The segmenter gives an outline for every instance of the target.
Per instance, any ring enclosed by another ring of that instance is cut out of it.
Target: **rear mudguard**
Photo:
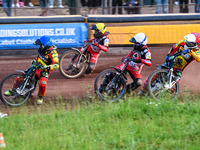
[[[25,75],[25,72],[21,70],[16,70],[16,71],[21,73]]]

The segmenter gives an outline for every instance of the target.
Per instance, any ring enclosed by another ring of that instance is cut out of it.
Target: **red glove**
[[[98,47],[100,45],[98,43],[94,43],[93,45]]]

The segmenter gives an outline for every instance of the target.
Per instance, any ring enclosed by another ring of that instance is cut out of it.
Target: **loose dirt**
[[[92,74],[81,77],[77,79],[68,79],[62,76],[59,70],[53,71],[48,81],[46,92],[45,101],[49,100],[53,100],[60,96],[66,99],[70,99],[72,97],[84,97],[86,92],[87,91],[94,95],[94,83],[95,79],[100,72],[104,70],[109,68],[109,66],[118,66],[121,62],[121,58],[127,55],[131,51],[126,51],[119,54],[116,50],[112,55],[108,55],[102,54],[99,58],[96,68]],[[15,72],[15,70],[24,70],[31,66],[31,62],[34,58],[33,56],[29,57],[20,56],[0,56],[0,81],[6,76],[11,73]],[[181,92],[183,92],[185,88],[189,89],[193,93],[199,93],[200,78],[200,74],[199,72],[200,68],[200,64],[194,61],[184,70],[180,84],[181,86]],[[165,57],[169,50],[170,46],[153,47],[149,46],[150,50],[152,54],[152,66],[144,66],[141,72],[143,82],[147,76],[155,69],[157,64],[163,64]],[[38,87],[33,95],[33,101],[36,100]],[[0,100],[0,109],[6,109],[6,107]],[[129,83],[132,80],[129,78]]]

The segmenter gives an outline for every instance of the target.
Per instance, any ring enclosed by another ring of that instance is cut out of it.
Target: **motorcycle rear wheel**
[[[159,100],[168,98],[173,100],[174,99],[178,96],[179,90],[179,83],[177,82],[171,87],[173,88],[166,88],[167,85],[169,81],[168,80],[168,75],[167,75],[169,71],[168,69],[160,69],[153,71],[149,76],[147,80],[147,89],[149,96],[150,96],[155,99]]]

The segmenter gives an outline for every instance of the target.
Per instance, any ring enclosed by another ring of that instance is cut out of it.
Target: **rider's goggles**
[[[196,47],[197,44],[193,42],[188,42],[187,40],[186,45],[188,48],[192,48]]]
[[[40,43],[39,48],[44,48],[43,45],[42,46]]]
[[[138,47],[142,45],[141,43],[136,42],[135,45],[136,46]]]
[[[94,36],[97,37],[101,36],[102,34],[97,28],[94,33]]]

